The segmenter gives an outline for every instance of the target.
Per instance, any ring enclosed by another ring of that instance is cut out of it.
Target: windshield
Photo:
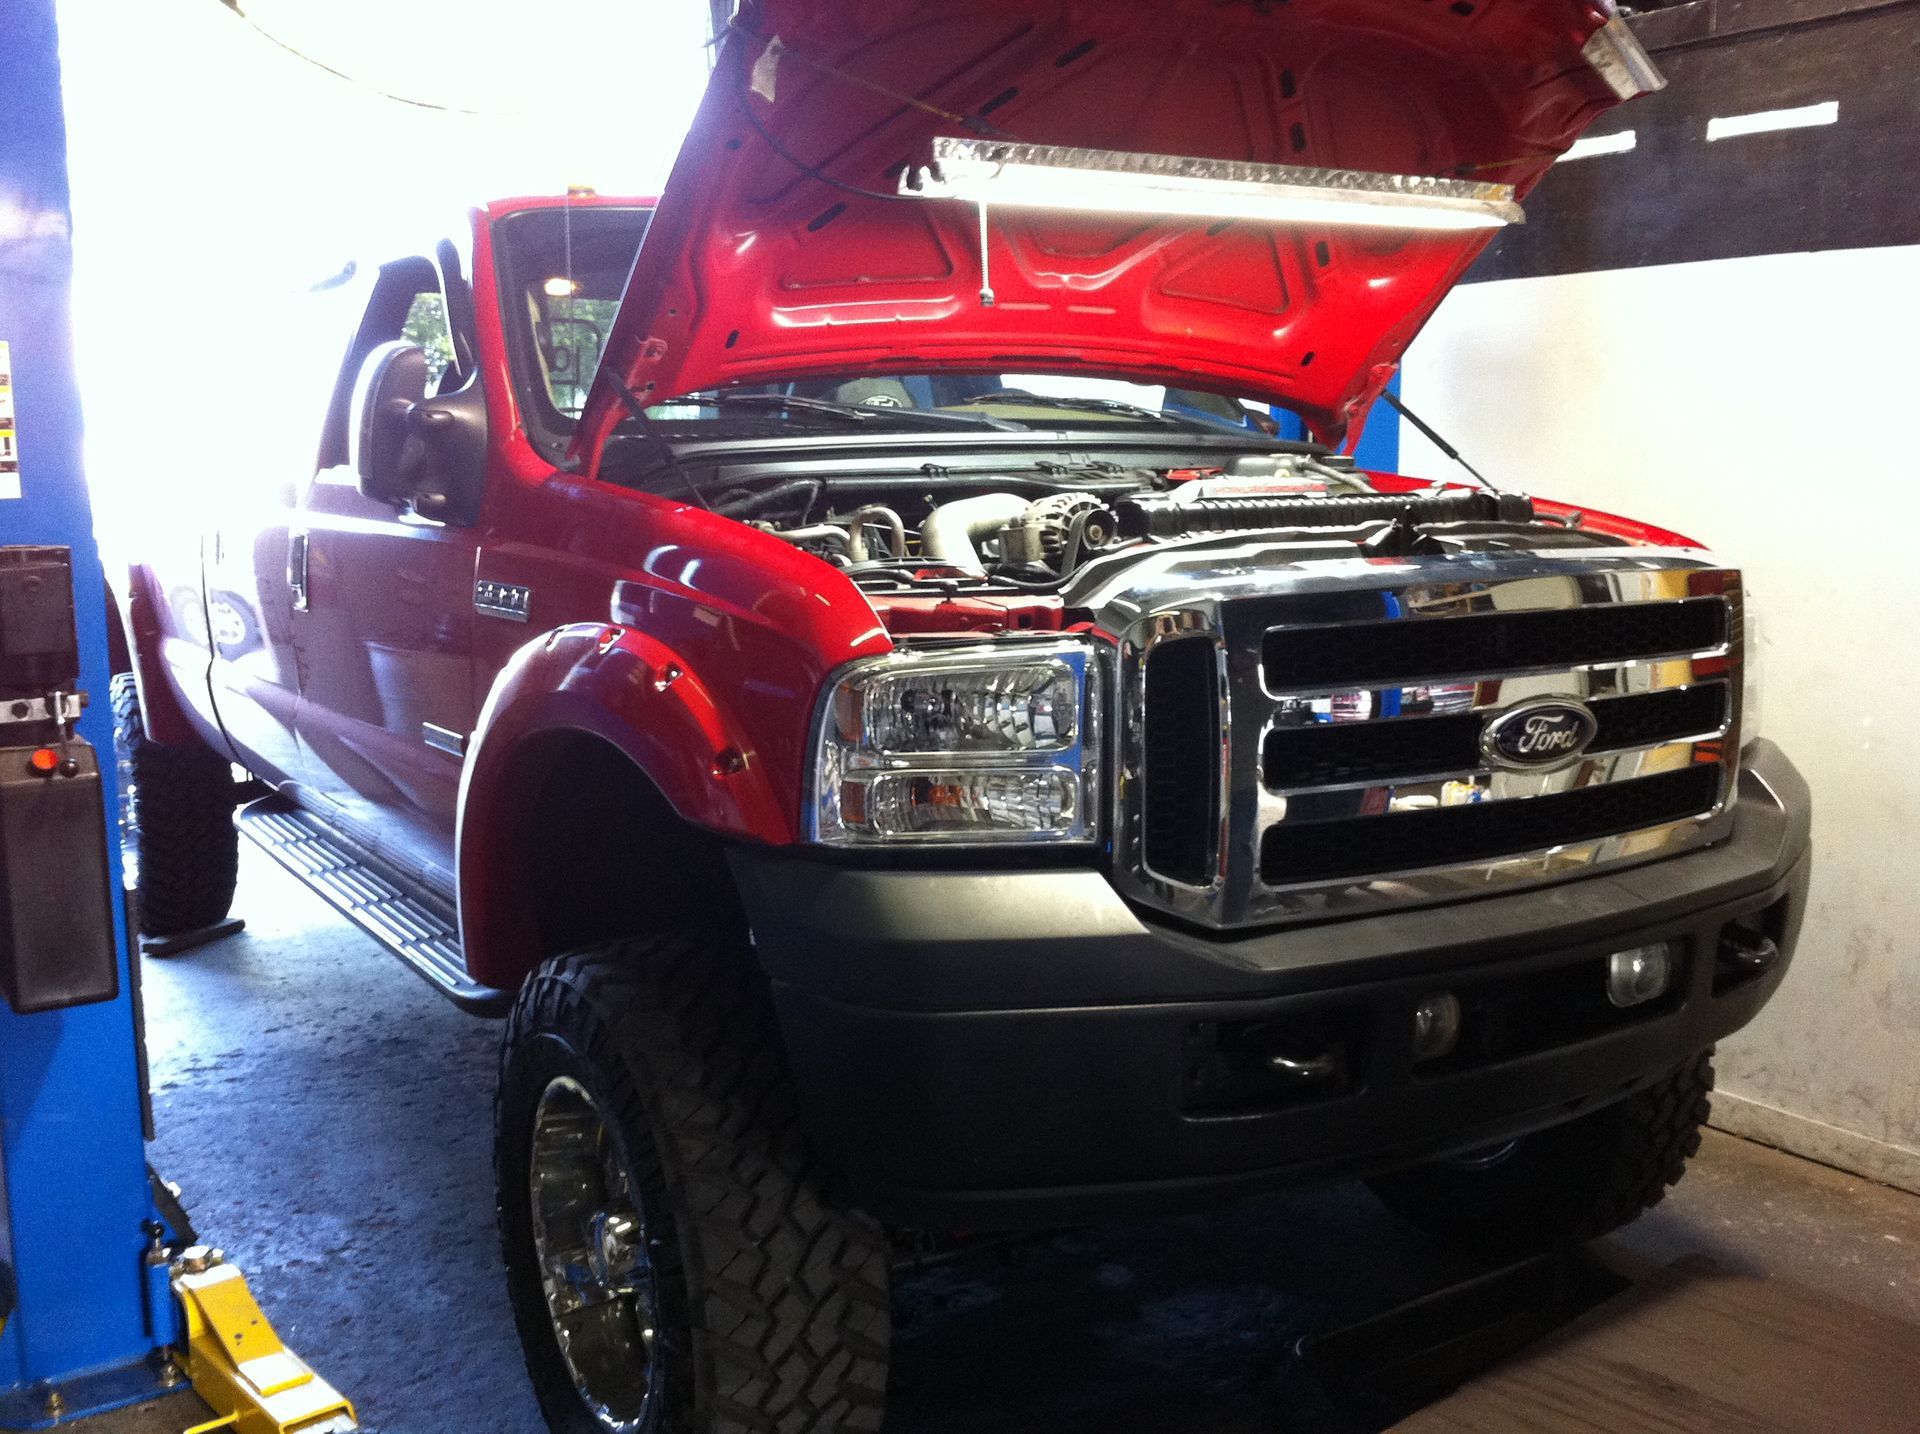
[[[781,436],[833,431],[900,432],[959,427],[1016,430],[1175,428],[1204,432],[1275,433],[1277,412],[1264,404],[1206,391],[1074,375],[1012,372],[940,373],[819,377],[688,394],[646,410],[660,435],[693,440]],[[556,443],[570,438],[596,374],[624,285],[651,215],[646,209],[571,206],[519,212],[503,220],[497,230],[506,316],[516,375],[534,429]]]

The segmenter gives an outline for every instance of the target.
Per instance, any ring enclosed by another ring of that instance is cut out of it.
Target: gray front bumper
[[[760,957],[771,977],[789,1055],[816,1145],[887,1219],[975,1227],[1082,1219],[1106,1211],[1182,1205],[1279,1182],[1392,1168],[1563,1120],[1645,1084],[1749,1021],[1774,991],[1790,960],[1809,873],[1810,794],[1786,757],[1764,741],[1750,749],[1727,842],[1647,865],[1452,905],[1221,939],[1150,923],[1094,872],[1074,869],[870,870],[767,850],[736,852],[734,865]],[[1414,1073],[1405,1037],[1414,1004],[1438,987],[1491,987],[1646,942],[1669,940],[1691,952],[1686,992],[1660,1014],[1525,1057],[1437,1076]],[[1182,1105],[1182,1045],[1198,1022],[1263,1020],[1322,1009],[1361,1014],[1375,1028],[1352,1090],[1337,1099],[1222,1115],[1195,1113]],[[1766,909],[1781,929],[1781,959],[1762,977],[1719,992],[1712,958],[1727,923]]]

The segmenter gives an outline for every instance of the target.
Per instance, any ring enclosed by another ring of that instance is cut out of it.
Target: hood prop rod
[[[1457,463],[1474,477],[1485,490],[1497,493],[1502,491],[1476,469],[1434,429],[1409,409],[1390,389],[1382,388],[1378,396],[1410,423],[1448,458]]]
[[[977,201],[979,225],[979,236],[981,279],[980,304],[984,309],[996,306],[997,297],[991,281],[989,250],[989,226],[988,205],[984,198]]]
[[[602,375],[664,461],[665,465],[705,510],[714,511],[704,492],[680,462],[676,452],[648,414],[644,405],[627,384],[615,373],[605,368],[603,363]]]

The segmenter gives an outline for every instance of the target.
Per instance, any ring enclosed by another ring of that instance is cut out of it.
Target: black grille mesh
[[[1729,623],[1727,603],[1717,597],[1532,612],[1490,613],[1461,617],[1353,623],[1273,631],[1266,635],[1263,654],[1267,684],[1278,692],[1401,683],[1415,679],[1454,676],[1480,677],[1501,672],[1710,651],[1726,643]]]
[[[1207,885],[1213,870],[1219,818],[1220,704],[1215,650],[1211,638],[1193,637],[1166,642],[1152,652],[1145,667],[1143,853],[1147,866],[1159,875],[1192,885]]]
[[[1615,751],[1716,732],[1728,719],[1728,689],[1725,683],[1715,682],[1697,686],[1591,703],[1599,728],[1589,751]]]
[[[1264,834],[1260,856],[1261,876],[1270,885],[1283,885],[1463,863],[1615,835],[1705,813],[1718,797],[1723,768],[1714,763],[1562,794],[1496,801],[1425,811],[1277,824]]]
[[[1461,714],[1439,717],[1390,719],[1376,722],[1332,723],[1269,732],[1263,758],[1266,784],[1279,790],[1474,770],[1485,766],[1478,743],[1488,714]],[[1726,685],[1718,682],[1689,688],[1595,700],[1590,705],[1599,727],[1589,752],[1616,751],[1715,732],[1726,721]]]

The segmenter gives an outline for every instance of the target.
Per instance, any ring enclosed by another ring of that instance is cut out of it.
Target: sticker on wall
[[[18,452],[13,398],[10,348],[8,342],[0,339],[0,500],[16,500],[21,497]]]

